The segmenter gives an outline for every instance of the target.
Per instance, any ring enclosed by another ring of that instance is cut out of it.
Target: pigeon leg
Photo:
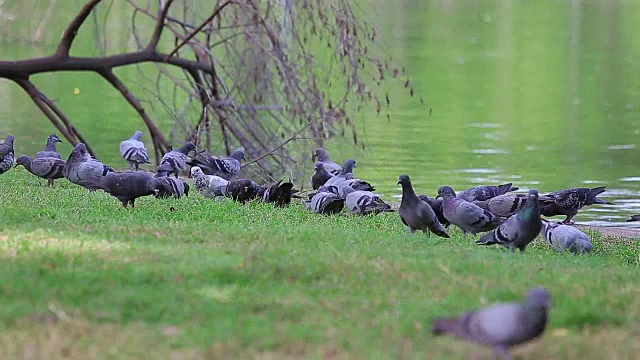
[[[494,345],[493,347],[495,358],[495,359],[499,359],[501,357],[505,360],[512,360],[512,357],[510,352],[509,349],[502,345]]]
[[[48,179],[48,186],[53,187],[54,187],[54,180],[52,179]]]
[[[430,232],[428,228],[429,227],[425,227],[423,230],[424,233],[429,240],[430,238]]]
[[[415,234],[416,229],[415,229],[410,226],[408,227],[410,232],[413,234]]]
[[[562,224],[571,225],[576,224],[570,220],[576,215],[567,215],[565,219],[560,223]]]
[[[128,201],[125,200],[121,201],[124,208],[127,208],[127,202]]]
[[[135,171],[138,171],[139,169],[139,164],[138,162],[134,162]]]
[[[134,205],[135,199],[132,199],[128,201],[130,202],[132,208],[135,208],[135,203]]]

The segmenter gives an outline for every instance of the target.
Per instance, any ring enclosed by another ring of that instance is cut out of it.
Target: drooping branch
[[[55,56],[62,57],[69,56],[70,50],[73,42],[75,38],[80,27],[92,11],[102,0],[92,0],[86,4],[71,22],[67,28],[64,32],[60,43],[55,53]]]
[[[168,0],[164,6],[161,10],[155,25],[154,31],[150,40],[146,48],[152,50],[156,49],[162,33],[167,15],[170,7],[174,0]]]

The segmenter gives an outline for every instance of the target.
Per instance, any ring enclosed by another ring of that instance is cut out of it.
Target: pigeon
[[[92,191],[100,189],[101,179],[107,175],[108,173],[115,172],[112,168],[94,159],[87,153],[87,149],[85,143],[78,143],[68,157],[63,173],[64,177],[73,183],[84,187]]]
[[[541,206],[540,211],[542,215],[547,216],[565,215],[567,217],[561,222],[564,224],[572,224],[571,220],[578,212],[582,207],[595,204],[606,204],[613,205],[612,203],[598,198],[596,196],[605,191],[605,187],[597,187],[592,189],[586,188],[577,188],[567,189],[556,192],[549,193],[547,196],[552,200],[544,201]]]
[[[121,142],[119,148],[121,156],[128,162],[130,167],[133,167],[137,172],[139,169],[139,164],[144,163],[150,163],[149,157],[147,151],[144,144],[141,140],[143,133],[140,131],[135,131],[135,133],[128,139]]]
[[[241,162],[246,159],[246,155],[242,149],[237,149],[227,158],[216,157],[204,152],[195,155],[193,159],[186,163],[192,166],[196,166],[200,167],[204,174],[218,176],[228,180],[230,180],[240,172]]]
[[[319,187],[324,185],[328,180],[335,175],[329,173],[324,167],[323,162],[316,162],[315,165],[314,172],[311,179],[312,189],[317,191]]]
[[[548,321],[551,298],[548,290],[542,287],[538,287],[530,290],[526,295],[522,303],[499,303],[491,306],[468,312],[452,318],[437,318],[432,321],[432,332],[434,336],[445,334],[492,347],[497,359],[500,355],[506,360],[512,359],[511,352],[512,347],[532,340],[543,334]]]
[[[417,196],[420,200],[424,201],[430,205],[437,217],[439,222],[447,229],[450,225],[450,223],[444,216],[443,209],[442,205],[443,201],[442,199],[435,199],[423,194]]]
[[[16,160],[16,166],[21,165],[25,167],[31,174],[47,180],[49,186],[54,187],[54,179],[64,178],[63,172],[67,161],[61,159],[50,157],[37,158],[33,159],[26,155],[21,155]]]
[[[62,143],[61,139],[55,134],[52,134],[48,136],[46,144],[44,150],[36,153],[36,158],[53,158],[62,159],[62,156],[57,151],[56,147],[56,143]]]
[[[415,193],[408,175],[400,175],[398,183],[402,186],[402,198],[399,210],[400,219],[409,229],[412,234],[417,230],[421,230],[428,237],[430,237],[430,231],[441,237],[450,238],[445,229],[438,220],[436,215],[430,205],[419,199]]]
[[[519,187],[513,187],[511,182],[506,184],[494,186],[488,185],[475,187],[464,190],[458,193],[457,197],[469,202],[478,201],[484,201],[496,196],[505,194],[511,191],[515,191],[519,189]]]
[[[353,179],[353,168],[356,167],[356,161],[352,159],[348,159],[338,174],[327,180],[323,186],[328,187],[332,185],[336,185],[344,181],[348,180]]]
[[[135,206],[135,200],[139,197],[151,195],[158,195],[162,186],[160,179],[151,176],[145,172],[134,172],[120,173],[112,172],[101,178],[100,183],[100,187],[106,192],[115,197],[122,202],[123,207],[126,208],[129,203],[133,209]]]
[[[542,220],[542,227],[541,234],[550,246],[558,250],[563,251],[569,250],[573,254],[582,254],[591,252],[593,246],[588,235],[576,228],[570,225],[553,223],[546,220]]]
[[[372,192],[368,191],[364,191],[354,190],[348,187],[349,191],[345,198],[345,204],[349,212],[353,214],[365,215],[370,214],[377,214],[381,212],[392,212],[391,206],[385,202]]]
[[[310,199],[312,200],[307,201],[305,206],[310,209],[316,213],[323,214],[336,214],[342,211],[343,207],[344,209],[345,201],[338,195],[334,194],[330,192],[318,192]]]
[[[495,229],[503,221],[497,216],[488,211],[483,209],[476,205],[461,198],[457,197],[453,189],[448,186],[443,186],[438,189],[438,194],[436,198],[443,198],[442,208],[444,217],[452,224],[462,229],[465,236],[468,232],[474,235],[480,232],[489,231]]]
[[[323,148],[315,148],[312,153],[312,161],[321,162],[328,173],[335,175],[339,174],[342,169],[342,167],[336,163],[331,160],[329,156],[327,151]]]
[[[167,198],[172,196],[178,199],[184,196],[188,196],[189,189],[189,185],[185,182],[181,180],[174,177],[167,176],[166,173],[157,173],[155,177],[160,180],[161,187],[156,195],[155,194],[156,198]]]
[[[160,164],[157,168],[157,172],[165,172],[169,174],[173,173],[177,179],[179,172],[187,168],[187,156],[191,151],[195,150],[195,146],[192,142],[187,143],[177,150],[173,150],[166,153],[161,160]]]
[[[490,212],[495,215],[505,218],[507,218],[518,212],[526,202],[528,195],[526,194],[506,193],[508,194],[499,195],[483,201],[474,200],[473,203]],[[544,195],[540,195],[538,201],[539,204],[544,201],[551,200],[551,198]]]
[[[213,193],[217,196],[224,196],[232,198],[235,201],[243,203],[247,202],[256,198],[259,190],[257,183],[252,180],[247,178],[228,181],[227,185],[221,187]]]
[[[226,186],[229,182],[229,181],[221,177],[213,175],[207,175],[202,171],[200,167],[195,166],[190,169],[190,175],[193,180],[197,190],[204,196],[209,198],[213,198],[219,196],[224,196],[220,192],[221,188]],[[216,193],[220,193],[218,196]]]
[[[540,232],[542,227],[542,223],[538,203],[538,193],[535,189],[529,190],[529,196],[524,206],[514,215],[509,218],[493,231],[482,236],[476,243],[480,245],[489,245],[498,244],[514,251],[518,249],[523,253],[530,242],[531,243]]]
[[[14,141],[14,136],[10,135],[7,135],[4,141],[0,146],[0,175],[6,172],[13,167],[15,159],[14,151],[13,147]]]
[[[356,191],[365,191],[370,192],[376,189],[367,182],[360,179],[350,179],[328,186],[324,185],[319,188],[318,191],[324,191],[331,192],[339,196],[344,199],[349,192]]]
[[[625,220],[627,222],[631,222],[640,221],[640,215],[631,215],[629,219]]]
[[[294,188],[293,182],[289,181],[283,183],[283,179],[272,185],[261,185],[258,190],[257,197],[266,203],[272,203],[279,207],[284,207],[288,206],[291,202],[293,196],[300,197],[295,195],[299,191]]]

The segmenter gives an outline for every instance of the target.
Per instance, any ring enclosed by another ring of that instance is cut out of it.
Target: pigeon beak
[[[438,199],[442,197],[442,195],[440,194],[436,194],[438,195],[434,198],[437,199]]]
[[[401,184],[401,181],[398,181],[397,184]]]

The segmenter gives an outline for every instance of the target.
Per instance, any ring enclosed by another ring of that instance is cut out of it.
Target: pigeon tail
[[[432,334],[435,336],[446,334],[449,334],[457,336],[462,336],[463,329],[460,322],[458,318],[442,318],[438,319],[434,319],[432,322]]]
[[[507,184],[499,185],[498,186],[498,194],[496,195],[501,195],[506,194],[506,193],[511,191],[515,191],[519,189],[519,187],[514,187],[513,188],[512,183],[505,183]]]
[[[478,245],[492,245],[500,243],[496,240],[494,236],[494,231],[487,233],[480,237],[480,239],[475,242]]]
[[[595,204],[606,204],[613,205],[613,203],[597,198],[597,196],[605,191],[605,187],[598,187],[590,189],[588,197],[587,202],[588,205]]]

